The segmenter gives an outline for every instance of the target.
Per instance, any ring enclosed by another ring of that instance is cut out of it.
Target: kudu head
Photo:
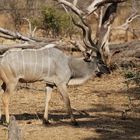
[[[90,51],[86,51],[82,54],[84,54],[84,59],[86,62],[95,63],[96,65],[96,71],[95,71],[97,76],[99,76],[99,77],[103,74],[110,74],[111,72],[109,66],[105,63],[106,61],[104,63],[105,57],[103,60],[102,58],[104,57],[102,57],[100,52],[98,51],[95,52],[94,50],[92,51],[91,49]]]

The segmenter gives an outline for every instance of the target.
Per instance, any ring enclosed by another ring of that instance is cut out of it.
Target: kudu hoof
[[[48,120],[44,119],[43,118],[43,123],[46,127],[47,126],[51,124]]]

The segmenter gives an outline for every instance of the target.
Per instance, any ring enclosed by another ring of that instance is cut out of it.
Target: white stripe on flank
[[[42,76],[43,74],[43,51],[41,51],[41,56],[42,54],[41,59],[42,62],[41,63],[41,72],[40,72]]]
[[[15,67],[16,69],[15,74],[17,78],[19,67],[17,63],[15,63]],[[16,59],[18,59],[14,61],[18,61],[19,60],[18,55],[18,53]]]
[[[47,75],[49,78],[50,72],[50,59],[49,52],[49,48],[48,50],[48,71]]]
[[[40,54],[37,56],[37,62],[39,62],[39,65],[41,65],[37,68],[39,70],[37,71],[38,73],[38,77],[41,78],[42,75],[43,74],[43,51],[40,51],[41,52],[41,56],[40,56]],[[38,61],[39,58],[39,61]],[[41,58],[40,58],[41,57]],[[41,67],[40,67],[41,66]]]
[[[31,68],[32,67],[32,61],[33,61],[31,58],[32,58],[32,55],[31,55],[31,50],[29,50],[29,68]],[[32,71],[29,72],[30,75],[31,75],[32,78]],[[32,60],[32,61],[31,61]]]
[[[36,73],[37,61],[37,50],[34,50],[35,54],[35,58],[34,62],[35,60],[34,72],[33,76],[35,77]]]
[[[12,73],[15,66],[14,65],[14,55],[13,54],[9,55],[11,56],[10,60],[11,60],[9,67],[10,65],[10,71],[12,71]]]
[[[11,71],[10,66],[10,65],[8,57],[6,57],[6,62],[8,65],[8,70]],[[3,60],[4,60],[4,59],[3,58]],[[5,64],[4,63],[4,65],[5,65]]]

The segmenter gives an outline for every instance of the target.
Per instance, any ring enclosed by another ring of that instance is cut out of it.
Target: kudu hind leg
[[[67,93],[67,88],[65,84],[61,85],[59,85],[58,88],[60,90],[60,94],[61,94],[64,101],[69,115],[70,115],[71,121],[74,125],[77,125],[78,124],[75,119],[73,115],[72,109],[71,106],[69,97]]]
[[[4,92],[2,96],[2,100],[4,107],[5,114],[6,118],[6,123],[9,123],[9,101],[10,95],[14,92],[16,84],[17,83],[14,83],[10,84],[6,84],[6,87]]]
[[[49,125],[48,116],[48,111],[49,101],[50,101],[53,88],[53,86],[51,85],[47,85],[46,88],[46,95],[45,108],[44,116],[43,120],[43,124],[47,125],[48,123]]]

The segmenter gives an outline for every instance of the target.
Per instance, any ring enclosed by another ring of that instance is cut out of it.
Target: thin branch
[[[107,7],[103,16],[104,17],[100,17],[102,18],[101,25],[99,26],[101,26],[98,30],[97,36],[98,40],[98,41],[97,43],[99,48],[102,48],[102,46],[107,46],[104,44],[108,41],[110,32],[110,28],[115,18],[117,7],[117,3],[113,3]]]
[[[35,37],[35,33],[37,30],[37,26],[33,28],[35,29],[32,30],[32,34],[31,37]]]
[[[64,4],[61,4],[67,14],[70,16],[68,9],[66,8]]]
[[[82,52],[85,52],[86,50],[81,44],[79,41],[72,41],[71,39],[70,43],[77,48]]]
[[[37,28],[36,26],[33,30],[32,28],[32,24],[31,21],[27,18],[22,18],[28,22],[29,30],[29,37],[34,37],[35,33],[37,29]]]
[[[105,4],[112,3],[119,3],[127,1],[128,0],[95,0],[91,3],[92,4],[88,6],[87,11],[88,16],[89,15],[95,11],[101,6],[104,6]]]
[[[96,4],[97,6],[97,2],[98,3],[102,2],[104,0],[95,0],[90,4],[92,5],[89,5],[87,9],[88,13],[88,15],[89,15],[94,12],[97,8]]]
[[[78,27],[82,29],[83,33],[83,41],[86,47],[90,48],[91,49],[95,49],[93,50],[97,51],[96,46],[93,42],[91,36],[92,32],[91,34],[91,29],[89,25],[86,23],[82,17],[79,17],[81,22],[83,23],[81,25],[79,21],[79,23],[75,21],[74,17],[71,15],[63,3],[62,6],[66,12],[71,18],[74,24]],[[71,10],[71,7],[70,8]]]
[[[109,4],[103,7],[103,9],[101,9],[100,14],[101,12],[100,16],[99,27],[98,26],[96,37],[98,49],[100,50],[100,56],[103,61],[104,61],[105,65],[106,63],[109,67],[111,59],[111,55],[109,47],[109,39],[111,26],[115,18],[117,9],[118,3],[112,3],[110,4]]]
[[[13,32],[6,29],[0,28],[0,32],[6,35],[11,36],[15,39],[23,40],[24,41],[28,41],[35,42],[35,40],[29,38],[25,36],[24,36],[17,32]]]
[[[54,0],[61,4],[65,4],[63,5],[70,7],[68,8],[72,8],[70,9],[80,17],[82,16],[80,15],[84,15],[84,12],[83,11],[79,9],[71,3],[65,0]]]
[[[78,2],[78,0],[73,0],[73,5],[76,6]]]
[[[91,34],[92,35],[90,26],[89,26],[83,18],[81,13],[78,13],[78,9],[80,11],[77,7],[69,2],[68,2],[64,0],[56,0],[60,2],[61,2],[62,5],[66,12],[68,13],[72,20],[75,25],[82,29],[83,33],[83,41],[86,46],[91,49],[93,49],[97,51],[96,46],[92,40]],[[80,21],[83,23],[81,24],[76,22],[74,19],[69,13],[65,6],[69,7],[80,19]],[[76,12],[75,10],[76,8]]]
[[[136,7],[137,7],[137,4],[135,0],[131,0],[132,10],[133,13],[137,13],[138,11]]]
[[[0,37],[5,39],[14,40],[15,38],[14,37],[3,34],[0,34]]]
[[[26,36],[25,36],[18,32],[14,32],[0,27],[0,37],[7,39],[14,40],[18,39],[16,40],[22,40],[23,41],[35,43],[35,42],[38,43],[42,42],[47,43],[51,43],[57,41],[58,41],[58,39],[46,38],[48,39],[41,37],[43,38],[36,38],[30,37],[30,38]],[[37,29],[37,27],[35,27],[33,31],[33,35],[34,33]]]
[[[125,23],[124,23],[121,25],[117,27],[111,28],[113,29],[117,29],[128,30],[130,23],[135,19],[139,17],[140,17],[140,15],[139,15],[135,13],[134,12],[131,16],[126,19]]]
[[[133,19],[134,20],[139,17],[140,17],[140,14],[138,14],[138,11],[136,7],[137,7],[137,4],[135,0],[133,0],[131,1],[132,9],[132,14],[126,19],[125,23],[124,23],[121,25],[117,27],[113,28],[114,29],[120,29],[125,30],[129,30],[129,26],[132,21],[133,23]]]
[[[87,43],[88,41],[87,42],[88,38],[87,34],[88,34],[90,33],[86,30],[85,29],[84,25],[76,22],[74,18],[69,12],[63,3],[62,6],[66,12],[70,17],[74,24],[75,25],[82,29],[83,33],[83,41],[85,45],[86,46],[90,48],[90,46],[92,49],[92,46],[89,45],[91,44]],[[83,47],[82,47],[80,43],[71,41],[70,43],[77,48],[82,52],[86,51],[87,50]]]
[[[98,28],[100,29],[102,25],[103,16],[103,12],[104,8],[103,5],[100,9],[100,15],[99,20],[99,24]]]
[[[97,7],[102,6],[106,4],[113,3],[120,3],[128,1],[126,0],[102,0],[102,1],[97,3],[96,6],[99,6]]]
[[[92,41],[93,45],[91,43],[91,29],[90,29],[86,26],[83,24],[77,23],[73,17],[72,19],[73,23],[78,27],[82,29],[83,33],[83,41],[86,47],[87,47],[94,50],[94,51],[98,51],[97,50],[96,46]]]
[[[26,18],[22,18],[28,22],[29,30],[29,36],[32,37],[32,26],[30,20]]]

